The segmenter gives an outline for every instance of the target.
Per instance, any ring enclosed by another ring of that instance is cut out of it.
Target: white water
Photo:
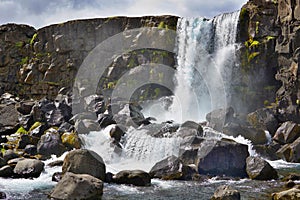
[[[175,80],[177,84],[174,93],[173,103],[167,111],[162,114],[161,109],[157,109],[159,103],[146,107],[146,113],[150,113],[161,120],[163,116],[167,120],[173,120],[180,123],[188,120],[199,121],[204,120],[207,113],[214,109],[226,107],[230,102],[231,86],[230,86],[232,71],[235,66],[235,54],[237,46],[236,39],[237,27],[239,12],[220,15],[210,20],[201,17],[193,18],[183,18],[179,19],[177,27],[178,36],[177,37],[177,61],[178,66],[175,76]],[[156,109],[151,111],[151,109]]]

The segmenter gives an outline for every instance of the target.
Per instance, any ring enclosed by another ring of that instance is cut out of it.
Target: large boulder
[[[200,145],[197,154],[198,161],[197,165],[199,174],[216,175],[222,175],[238,177],[247,177],[246,168],[246,159],[249,155],[248,150],[248,146],[243,144],[238,143],[232,140],[226,139],[222,139],[220,140],[204,140]]]
[[[39,177],[41,173],[44,169],[44,164],[42,161],[33,159],[25,159],[17,162],[17,164],[14,169],[14,172],[17,176],[25,178],[32,178]]]
[[[37,145],[37,152],[42,155],[47,156],[49,156],[53,154],[58,156],[62,155],[62,154],[66,149],[62,143],[60,135],[55,128],[51,128],[47,130],[44,135],[42,135]]]
[[[113,182],[119,184],[128,184],[138,186],[150,186],[151,182],[151,178],[149,174],[149,173],[146,172],[141,170],[124,170],[119,172],[113,176]]]
[[[80,199],[101,199],[103,192],[103,182],[100,180],[90,175],[86,174],[76,174],[69,172],[68,171],[56,185],[50,195],[50,198],[57,199],[71,200]]]
[[[203,133],[203,129],[201,125],[193,121],[187,121],[183,123],[180,127],[181,128],[186,128],[195,129],[197,130],[197,134],[200,135]]]
[[[192,179],[193,174],[197,174],[197,170],[191,168],[191,167],[184,165],[180,159],[175,156],[170,156],[156,163],[151,169],[149,173],[152,178],[159,178],[165,180],[183,180]]]
[[[300,153],[299,155],[300,149],[300,137],[291,144],[287,144],[283,146],[277,151],[277,155],[282,159],[287,160],[285,161],[299,163],[300,161]]]
[[[234,189],[230,186],[226,185],[221,185],[223,186],[219,186],[212,197],[211,196],[211,200],[239,200],[241,199],[239,191],[238,191]]]
[[[276,193],[273,193],[272,196],[272,200],[295,200],[300,199],[300,189],[294,188],[284,191]]]
[[[249,156],[246,161],[247,163],[246,168],[248,176],[252,179],[259,180],[268,180],[277,179],[278,177],[277,171],[266,161],[261,158],[252,156]]]
[[[6,134],[6,135],[14,133],[18,128],[20,114],[18,112],[14,104],[4,105],[6,104],[1,104],[0,107],[0,135],[2,134]]]
[[[98,154],[93,151],[84,149],[80,149],[78,150],[74,150],[68,153],[65,158],[63,163],[62,170],[63,173],[70,172],[78,174],[88,174],[97,178],[98,178],[103,181],[105,180],[106,167],[103,160]]]
[[[275,136],[274,134],[273,140],[281,144],[285,144],[294,142],[300,135],[300,125],[290,121],[288,121],[284,123],[277,129]]]
[[[12,177],[14,174],[13,169],[14,168],[9,165],[6,165],[0,168],[0,177]]]

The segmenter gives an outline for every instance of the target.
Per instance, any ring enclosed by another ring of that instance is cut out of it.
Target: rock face
[[[246,159],[249,155],[248,150],[248,146],[236,142],[232,140],[226,139],[217,140],[215,139],[205,139],[197,137],[193,137],[189,138],[186,138],[186,142],[181,145],[179,153],[183,164],[187,166],[191,165],[195,165],[199,174],[210,175],[223,175],[237,177],[247,177],[246,168]]]
[[[248,176],[252,179],[259,180],[268,180],[277,179],[278,177],[277,171],[266,161],[261,158],[257,157],[253,157],[251,156],[246,159],[247,164],[246,168]]]
[[[115,176],[114,174],[112,181],[115,183],[120,184],[128,184],[138,186],[150,186],[151,182],[151,178],[149,174],[147,172],[140,170],[126,170],[118,172]]]
[[[0,26],[0,44],[1,48],[0,55],[0,86],[1,90],[13,93],[25,97],[29,97],[38,98],[46,96],[52,99],[55,98],[61,88],[72,88],[74,79],[79,68],[82,62],[91,50],[108,38],[126,30],[144,27],[161,27],[175,30],[178,17],[172,16],[166,16],[156,17],[146,16],[138,18],[118,17],[101,19],[79,20],[49,26],[36,30],[34,28],[24,25],[8,24]],[[114,80],[130,67],[137,66],[144,63],[154,61],[171,66],[175,64],[173,54],[156,51],[146,50],[146,52],[141,50],[135,54],[128,53],[123,56],[119,56],[111,66],[106,66],[111,69],[104,75],[107,79],[101,82],[103,88],[110,89],[115,85]]]
[[[44,169],[44,164],[42,161],[31,159],[25,159],[17,162],[17,164],[14,169],[14,172],[17,176],[27,178],[34,178],[39,177],[41,173]]]
[[[103,192],[103,182],[100,180],[90,175],[86,174],[75,174],[68,172],[63,177],[56,185],[52,192],[51,191],[50,197],[54,199],[73,200],[78,199],[101,199]]]
[[[74,150],[68,153],[65,158],[64,161],[62,168],[62,173],[70,172],[78,174],[88,174],[95,177],[100,179],[100,180],[104,181],[105,179],[106,168],[102,158],[96,153],[90,150],[82,149],[78,150]]]
[[[249,155],[247,145],[240,144],[231,140],[223,139],[219,141],[208,141],[203,143],[201,147],[198,151],[198,158],[199,160],[197,164],[198,168],[198,172],[201,174],[220,175],[235,176],[242,177],[246,177],[246,159]]]
[[[300,125],[297,124],[290,121],[288,121],[284,123],[277,129],[275,136],[273,138],[275,141],[281,144],[285,144],[294,142],[300,135]]]
[[[299,163],[300,161],[300,153],[299,155],[300,147],[300,137],[292,143],[291,144],[287,144],[283,146],[277,151],[277,155],[281,158],[289,162],[294,162]]]
[[[218,187],[213,196],[211,199],[212,200],[239,200],[241,199],[240,194],[237,190],[235,190],[229,186],[224,185],[219,187]]]

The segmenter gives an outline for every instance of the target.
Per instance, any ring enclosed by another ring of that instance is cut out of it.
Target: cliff
[[[270,1],[250,0],[242,7],[240,17],[240,29],[238,37],[242,45],[240,57],[241,63],[241,68],[247,71],[248,80],[246,80],[248,86],[252,85],[256,95],[264,94],[266,99],[265,106],[276,108],[280,122],[281,121],[291,120],[299,122],[298,116],[300,100],[299,85],[299,75],[298,68],[299,64],[300,36],[300,1],[289,1],[284,0]],[[247,96],[252,96],[250,95],[246,93]],[[260,87],[262,85],[265,87]]]
[[[157,17],[149,16],[132,18],[124,17],[116,17],[101,19],[77,20],[49,26],[36,30],[32,27],[26,25],[8,24],[0,26],[0,93],[9,92],[14,94],[22,98],[33,98],[38,99],[45,96],[52,98],[56,97],[59,90],[64,87],[70,90],[72,88],[76,74],[80,66],[90,51],[103,41],[112,36],[127,30],[144,27],[156,27],[176,30],[177,17],[173,16],[161,16]],[[158,50],[156,51],[144,50],[143,53],[129,53],[126,59],[123,57],[116,59],[117,64],[112,63],[114,74],[107,76],[107,80],[100,82],[102,88],[107,88],[112,85],[116,79],[114,75],[123,73],[130,65],[137,66],[139,54],[143,54],[144,59],[152,60],[151,62],[159,62],[173,66],[175,62],[173,53],[169,52],[163,53]]]

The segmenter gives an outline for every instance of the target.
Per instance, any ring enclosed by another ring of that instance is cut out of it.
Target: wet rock
[[[30,127],[29,131],[29,135],[31,136],[38,137],[38,138],[42,136],[47,129],[48,127],[45,123],[37,122],[36,122]]]
[[[219,186],[212,197],[211,196],[211,200],[239,200],[241,199],[239,191],[234,189],[231,186],[225,185],[221,186]]]
[[[21,157],[19,158],[15,158],[8,161],[7,164],[13,167],[15,167],[18,162],[25,159],[26,158]]]
[[[62,123],[58,129],[58,132],[62,133],[67,132],[71,132],[75,130],[73,129],[75,129],[73,125],[68,122],[64,122],[63,125]]]
[[[58,161],[54,161],[48,164],[48,166],[53,167],[58,166],[62,166],[64,161],[62,160],[56,160]]]
[[[246,168],[248,176],[252,179],[259,180],[268,180],[277,179],[278,177],[277,171],[266,161],[261,158],[257,157],[249,156],[246,161],[247,163]]]
[[[198,159],[198,163],[196,165],[200,174],[215,175],[223,175],[237,177],[247,177],[246,170],[246,159],[249,155],[248,150],[248,146],[236,142],[232,140],[227,139],[223,139],[219,141],[215,140],[205,140],[200,144],[197,155]]]
[[[28,135],[21,135],[16,147],[18,149],[24,149],[26,146],[27,145],[31,144],[31,137]]]
[[[276,160],[280,159],[276,153],[281,147],[281,145],[273,141],[269,144],[265,145],[253,145],[253,148],[260,156],[269,160]]]
[[[293,188],[285,191],[284,191],[276,193],[273,193],[272,196],[272,200],[285,200],[300,199],[300,189]]]
[[[147,172],[140,170],[124,170],[119,172],[113,176],[113,182],[119,184],[128,184],[138,186],[150,186],[151,182],[151,178],[149,174]]]
[[[300,125],[292,122],[290,121],[283,123],[277,130],[275,136],[274,134],[273,140],[281,144],[285,144],[294,142],[300,135]]]
[[[99,113],[104,113],[106,109],[104,99],[104,97],[100,95],[93,94],[86,97],[84,97],[84,104],[85,110],[96,113],[96,115],[101,114]]]
[[[197,135],[201,135],[203,133],[203,129],[201,125],[193,121],[187,121],[183,123],[180,127],[181,128],[185,128],[196,129],[197,131]]]
[[[53,154],[59,156],[66,150],[63,144],[62,143],[59,133],[55,129],[51,128],[50,127],[40,139],[37,145],[37,152],[42,155],[47,156],[49,156]]]
[[[33,159],[25,159],[20,161],[19,161],[14,169],[14,172],[17,176],[25,178],[34,178],[39,177],[41,173],[44,169],[44,163],[41,161]]]
[[[289,162],[293,162],[298,163],[300,162],[300,154],[298,153],[300,150],[300,137],[291,144],[287,144],[283,146],[277,151],[277,155],[281,158]]]
[[[50,198],[57,199],[101,199],[101,197],[103,193],[103,182],[100,180],[90,175],[86,174],[76,174],[68,172],[67,172],[57,184],[53,190],[50,195]]]
[[[107,126],[112,124],[116,124],[116,121],[114,120],[112,115],[106,114],[102,114],[98,115],[98,123],[99,123],[101,128],[103,128],[107,127]]]
[[[268,137],[267,139],[265,131],[261,129],[257,129],[250,126],[246,126],[236,123],[232,122],[225,125],[223,129],[224,134],[231,136],[237,137],[240,135],[247,139],[251,140],[253,144],[266,144],[268,141]]]
[[[13,169],[14,168],[9,165],[6,165],[0,168],[0,177],[12,177],[14,174]]]
[[[16,106],[17,111],[21,113],[23,115],[29,115],[31,112],[32,108],[35,104],[37,102],[33,101],[23,101],[19,103]]]
[[[25,153],[32,156],[37,154],[37,146],[33,145],[26,145],[26,147],[24,149],[24,153]]]
[[[113,138],[116,142],[120,142],[120,141],[122,137],[123,136],[125,135],[126,127],[125,127],[121,125],[116,125],[112,127],[109,133],[111,138]]]
[[[110,172],[107,172],[105,176],[105,182],[108,183],[113,183],[113,178],[114,174]]]
[[[159,178],[165,180],[191,180],[194,174],[197,174],[197,170],[183,164],[181,160],[175,156],[170,156],[165,159],[158,162],[152,167],[149,173],[152,179],[153,178]]]
[[[52,181],[57,182],[58,182],[62,179],[63,175],[62,172],[55,172],[52,176]]]
[[[0,199],[6,199],[7,197],[6,193],[2,192],[0,192]]]
[[[65,158],[63,163],[62,170],[63,174],[67,173],[65,172],[70,172],[78,174],[89,174],[104,181],[105,179],[106,168],[102,158],[96,153],[94,151],[83,149],[79,149],[81,150],[74,150],[68,153]]]

